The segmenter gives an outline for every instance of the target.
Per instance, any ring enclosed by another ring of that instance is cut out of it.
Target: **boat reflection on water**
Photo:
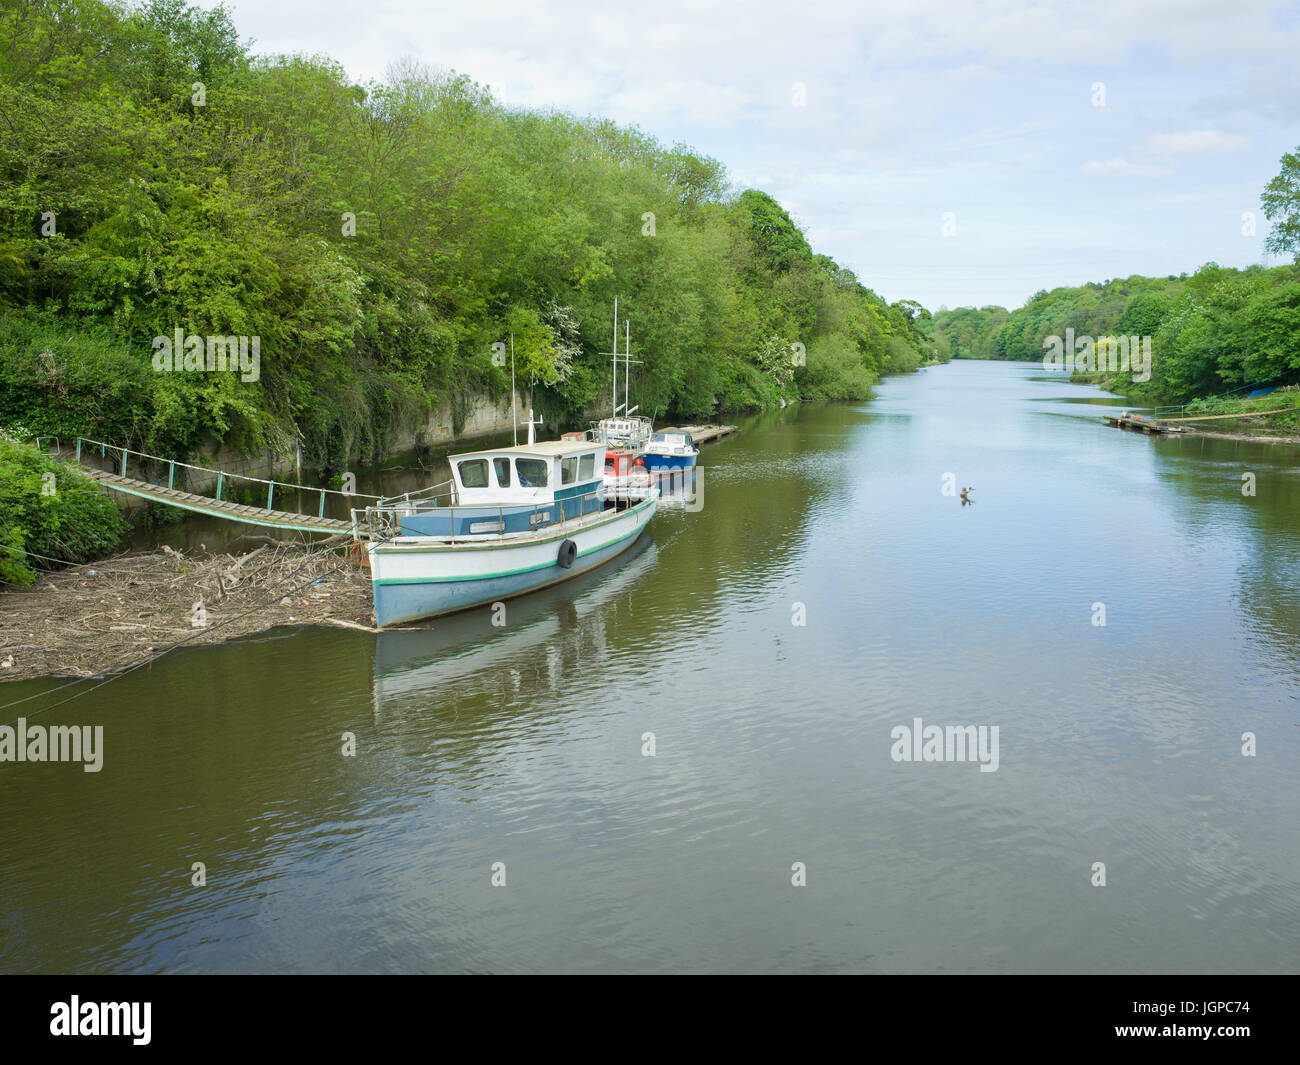
[[[496,698],[504,692],[527,690],[555,691],[577,673],[585,674],[597,668],[610,649],[618,611],[611,611],[621,597],[629,597],[655,569],[658,548],[644,533],[618,567],[605,567],[556,586],[504,602],[504,609],[490,604],[430,621],[426,627],[377,633],[374,666],[374,712],[376,722],[432,706],[441,708],[474,700],[482,694]],[[505,624],[493,625],[494,617]]]
[[[658,510],[673,509],[697,512],[703,509],[703,471],[696,468],[659,469],[653,472],[644,467],[631,451],[607,451],[604,482],[604,495],[630,507],[648,498],[658,489]]]
[[[703,507],[703,470],[694,466],[687,468],[659,469],[654,472],[653,480],[660,490],[659,507],[663,509],[684,509],[690,511],[700,511]]]

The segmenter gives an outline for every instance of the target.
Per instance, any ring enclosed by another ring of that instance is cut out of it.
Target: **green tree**
[[[1264,244],[1269,251],[1279,254],[1291,254],[1300,262],[1300,150],[1282,155],[1280,173],[1268,183],[1261,197],[1265,213],[1272,224],[1272,229]]]

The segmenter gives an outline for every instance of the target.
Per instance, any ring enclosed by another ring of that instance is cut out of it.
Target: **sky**
[[[253,38],[253,52],[327,54],[359,81],[382,79],[389,62],[407,57],[470,76],[512,106],[557,109],[637,126],[666,144],[683,143],[723,163],[736,186],[762,188],[789,210],[817,252],[829,255],[890,301],[913,298],[929,308],[995,304],[1018,307],[1037,290],[1139,274],[1189,273],[1208,260],[1231,266],[1287,261],[1263,251],[1268,225],[1258,198],[1285,154],[1300,147],[1300,3],[1269,0],[1052,0],[894,0],[713,3],[703,0],[626,4],[613,0],[461,0],[226,0],[242,38]]]

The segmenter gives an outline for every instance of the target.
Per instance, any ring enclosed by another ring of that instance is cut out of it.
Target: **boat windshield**
[[[545,460],[526,458],[517,458],[515,461],[520,487],[546,487],[548,483],[548,464]]]
[[[488,472],[488,464],[486,459],[474,459],[460,462],[458,466],[461,484],[466,488],[484,488],[489,487]]]

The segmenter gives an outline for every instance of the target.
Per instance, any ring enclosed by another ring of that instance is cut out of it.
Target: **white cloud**
[[[1105,161],[1092,160],[1085,163],[1081,169],[1084,174],[1092,176],[1125,177],[1148,179],[1168,177],[1173,172],[1164,168],[1130,162],[1122,158],[1113,158]]]
[[[1240,151],[1249,146],[1249,139],[1242,135],[1213,130],[1203,130],[1157,135],[1152,137],[1147,143],[1147,150],[1153,152],[1174,153],[1208,151]]]
[[[733,123],[754,103],[745,92],[733,85],[694,80],[664,81],[625,88],[611,94],[608,98],[611,117],[623,122],[645,126],[652,124],[658,126],[673,122],[699,124]]]
[[[988,82],[998,80],[1001,76],[997,70],[990,66],[983,64],[968,64],[950,69],[945,72],[945,77],[951,81],[964,82]]]

